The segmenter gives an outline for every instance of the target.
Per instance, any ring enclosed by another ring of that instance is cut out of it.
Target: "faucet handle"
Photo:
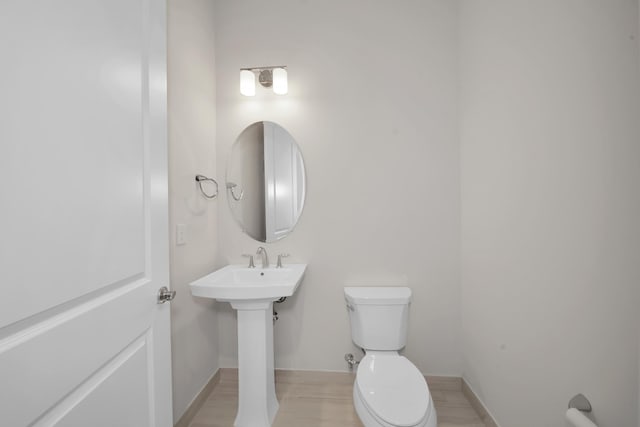
[[[286,253],[282,253],[284,254],[279,254],[278,256],[276,268],[281,268],[283,267],[282,262],[282,258],[285,258],[290,256],[290,254]]]
[[[242,254],[243,257],[248,257],[249,259],[249,263],[248,268],[255,268],[254,259],[253,255],[251,254]]]

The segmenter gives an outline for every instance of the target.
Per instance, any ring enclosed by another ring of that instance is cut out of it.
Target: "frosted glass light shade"
[[[240,91],[242,95],[247,96],[255,96],[256,91],[255,74],[250,70],[240,70]]]
[[[283,95],[288,93],[288,86],[287,73],[286,69],[282,68],[273,68],[273,90],[275,94]]]

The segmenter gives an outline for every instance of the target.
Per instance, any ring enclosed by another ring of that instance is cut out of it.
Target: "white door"
[[[286,236],[294,227],[302,209],[302,202],[304,198],[304,172],[301,154],[294,139],[285,129],[271,122],[264,122],[264,158],[266,242],[273,242]]]
[[[0,11],[0,285],[0,426],[163,427],[172,425],[170,369],[169,304],[156,304],[156,292],[168,282],[167,172],[166,159],[166,6],[163,0],[1,0]]]

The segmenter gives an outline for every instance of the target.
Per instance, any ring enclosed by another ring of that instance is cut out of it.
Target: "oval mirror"
[[[227,198],[232,215],[245,233],[257,241],[270,243],[286,237],[294,228],[302,212],[305,199],[306,183],[304,164],[301,152],[293,137],[281,126],[272,122],[264,121],[251,124],[238,136],[233,146],[227,168],[226,181]]]

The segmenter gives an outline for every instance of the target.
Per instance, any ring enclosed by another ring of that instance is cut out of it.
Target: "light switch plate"
[[[183,245],[187,243],[187,225],[185,224],[177,224],[176,227],[176,245]]]

